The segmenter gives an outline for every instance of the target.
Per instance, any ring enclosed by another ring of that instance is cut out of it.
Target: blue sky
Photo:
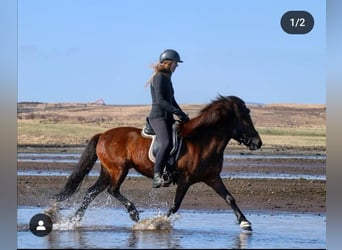
[[[175,0],[171,1],[143,0],[100,0],[96,1],[78,0],[18,0],[18,101],[63,102],[92,102],[102,97],[107,104],[150,104],[150,90],[143,86],[152,73],[151,65],[157,61],[160,53],[165,49],[172,48],[178,51],[184,63],[180,64],[172,78],[178,103],[208,103],[218,95],[236,95],[248,102],[267,103],[291,103],[324,104],[326,100],[326,22],[325,9],[326,1],[316,0],[288,0],[284,1],[264,0],[235,1],[229,0]],[[289,35],[280,28],[280,20],[283,14],[290,10],[304,10],[311,13],[315,21],[314,29],[306,35]]]

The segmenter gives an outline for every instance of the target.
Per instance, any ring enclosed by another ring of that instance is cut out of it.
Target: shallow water
[[[258,164],[248,163],[248,166],[252,168],[256,166],[256,172],[232,172],[228,170],[232,163],[226,162],[230,159],[239,160],[256,159],[254,160],[263,159],[285,159],[294,160],[292,159],[301,160],[325,160],[326,156],[324,155],[251,155],[227,154],[224,156],[225,160],[221,174],[221,178],[252,178],[256,179],[260,178],[277,179],[297,179],[320,180],[326,180],[326,175],[320,174],[321,175],[315,174],[315,175],[299,173],[258,172],[257,171]],[[72,153],[18,153],[18,162],[45,162],[68,163],[75,163],[79,160],[80,154]],[[71,174],[71,170],[68,171],[64,170],[50,170],[46,171],[42,170],[30,169],[32,170],[18,170],[17,175],[20,176],[68,176]],[[89,174],[89,176],[99,176],[99,168],[94,168]],[[142,176],[132,169],[127,176],[140,177]],[[279,164],[277,163],[271,163],[276,168]],[[239,163],[234,162],[234,165],[238,165]],[[291,164],[287,164],[287,166],[292,166]],[[246,165],[246,162],[241,164]],[[262,163],[266,166],[268,164]]]
[[[74,210],[61,210],[53,230],[47,237],[35,237],[28,229],[29,219],[36,214],[42,212],[48,208],[18,207],[18,248],[45,248],[49,249],[58,248],[163,248],[293,248],[326,248],[326,214],[321,214],[275,213],[263,212],[250,212],[244,213],[252,223],[253,229],[252,233],[241,230],[236,221],[234,214],[230,211],[207,211],[181,210],[170,218],[168,230],[132,230],[136,222],[131,221],[127,213],[122,209],[96,208],[88,208],[84,218],[78,226],[69,223],[66,219],[73,214]],[[155,218],[167,212],[148,209],[140,212],[141,219]]]
[[[232,173],[222,172],[221,175],[222,178],[226,178],[253,179],[265,179],[263,178],[272,179],[296,179],[319,180],[326,180],[326,175],[320,175],[298,174],[274,173],[252,173],[254,172],[246,173]],[[19,170],[17,173],[18,176],[69,176],[71,173],[71,171],[51,170],[47,171],[37,170]],[[142,175],[133,170],[126,176],[133,177],[143,177]],[[100,172],[97,170],[93,170],[88,176],[98,176]]]
[[[74,163],[78,161],[81,155],[80,153],[18,153],[17,156],[18,160],[32,161],[41,162],[41,161],[46,162],[55,162],[57,158],[59,162],[70,163]],[[275,154],[269,155],[263,155],[241,154],[225,154],[223,158],[227,160],[232,159],[296,159],[319,160],[325,160],[327,156],[323,155],[280,155],[282,154],[276,155]]]

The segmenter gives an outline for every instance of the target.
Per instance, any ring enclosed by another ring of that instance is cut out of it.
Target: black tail
[[[96,146],[98,142],[99,138],[101,134],[95,134],[90,140],[82,154],[80,159],[75,168],[73,172],[68,178],[67,182],[64,187],[62,191],[58,194],[57,193],[56,198],[58,201],[62,201],[68,198],[76,192],[81,183],[85,177],[90,171],[94,165],[97,159],[96,150]]]

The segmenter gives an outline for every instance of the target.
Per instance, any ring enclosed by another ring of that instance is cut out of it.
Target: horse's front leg
[[[140,221],[139,220],[139,213],[136,208],[134,204],[126,198],[120,193],[119,188],[108,187],[108,192],[121,202],[126,208],[129,214],[131,219],[136,222]]]
[[[167,214],[167,218],[168,217],[172,214],[176,213],[178,210],[185,195],[190,186],[189,184],[177,184],[177,187],[175,196],[173,204],[170,208]]]
[[[223,183],[221,177],[218,176],[218,177],[213,180],[209,181],[206,182],[206,184],[214,189],[218,194],[221,197],[226,201],[226,203],[230,205],[234,212],[236,216],[241,228],[245,230],[252,231],[251,223],[247,220],[245,216],[241,211],[237,205],[235,200]]]

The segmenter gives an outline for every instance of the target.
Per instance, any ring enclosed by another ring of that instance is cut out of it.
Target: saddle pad
[[[143,137],[152,139],[149,149],[148,154],[149,159],[154,163],[155,163],[155,157],[153,153],[153,146],[155,141],[156,135],[155,135],[146,134],[142,128],[141,134]]]
[[[145,133],[145,129],[142,129],[141,133],[142,137],[147,138],[153,139],[152,140],[149,148],[148,155],[149,159],[154,163],[155,163],[155,154],[157,150],[155,147],[156,147],[155,143],[156,135],[152,135],[148,134]],[[179,144],[176,136],[173,136],[173,146],[170,152],[170,156],[177,154],[177,156],[178,156],[181,142],[181,140]]]

